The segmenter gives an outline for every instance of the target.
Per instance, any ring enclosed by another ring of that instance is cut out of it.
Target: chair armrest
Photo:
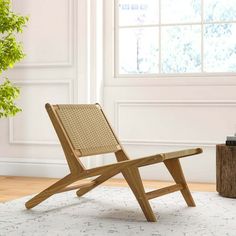
[[[84,173],[88,177],[98,175],[103,173],[109,169],[109,171],[118,171],[118,172],[125,168],[133,166],[140,167],[162,162],[168,159],[179,158],[181,158],[187,156],[198,154],[202,152],[202,149],[198,148],[194,149],[189,149],[178,151],[166,153],[163,153],[150,156],[143,157],[135,159],[128,160],[122,161],[115,163],[89,169],[85,170]]]
[[[193,155],[199,154],[203,152],[204,151],[200,148],[196,148],[192,149],[188,149],[177,151],[165,153],[162,153],[163,157],[164,155],[164,160],[166,160],[176,158],[181,158]]]
[[[168,159],[181,158],[193,155],[199,154],[203,152],[204,151],[200,148],[196,148],[192,149],[187,149],[171,152],[157,154],[155,155],[147,156],[139,158],[137,159],[154,158],[158,156],[162,156],[163,158],[162,162],[163,161],[164,161]]]

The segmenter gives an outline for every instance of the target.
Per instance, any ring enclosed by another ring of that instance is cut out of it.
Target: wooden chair
[[[107,120],[99,104],[89,105],[54,105],[46,104],[46,109],[61,143],[70,170],[69,174],[57,182],[35,196],[24,205],[29,209],[34,207],[54,194],[72,190],[78,189],[76,193],[79,197],[85,194],[115,175],[122,173],[128,184],[135,196],[147,220],[155,223],[156,218],[149,203],[150,199],[177,191],[181,192],[188,206],[196,206],[187,185],[180,165],[179,158],[193,155],[201,153],[202,149],[198,148],[158,154],[146,157],[131,160],[125,152]],[[163,162],[172,176],[176,183],[174,185],[145,193],[145,192],[138,168],[161,162]],[[94,168],[86,169],[79,159],[82,157],[95,155],[105,153],[115,153],[117,163],[102,166]],[[89,182],[75,185],[70,184],[80,180],[97,176],[97,177]]]

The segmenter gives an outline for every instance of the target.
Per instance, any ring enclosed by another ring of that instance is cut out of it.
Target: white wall
[[[24,43],[27,56],[23,62],[14,69],[7,73],[8,77],[14,80],[21,88],[21,97],[19,104],[23,110],[14,119],[0,119],[0,175],[18,175],[59,177],[64,175],[67,171],[64,156],[44,107],[45,102],[56,103],[79,103],[94,102],[100,100],[101,91],[104,86],[104,108],[110,120],[131,157],[136,157],[148,154],[186,148],[199,147],[204,148],[204,153],[200,155],[183,159],[182,163],[188,180],[202,182],[215,182],[215,144],[224,142],[225,136],[234,132],[235,126],[236,109],[235,76],[216,75],[209,77],[193,77],[146,79],[120,79],[114,78],[113,63],[113,49],[114,45],[112,0],[105,0],[104,19],[104,34],[101,34],[102,22],[97,20],[96,14],[101,17],[102,11],[102,0],[64,0],[38,1],[22,0],[13,2],[16,10],[30,16],[30,22],[22,37]],[[144,178],[166,180],[171,178],[161,164],[143,168],[142,173]],[[115,159],[109,155],[104,157],[103,161],[95,158],[91,165],[111,162]],[[104,35],[104,64],[102,68],[102,39]],[[103,68],[105,80],[102,84],[102,70]]]
[[[215,182],[215,144],[224,142],[227,135],[234,133],[236,125],[236,80],[236,76],[232,74],[228,75],[194,76],[153,78],[114,78],[114,12],[112,9],[112,1],[105,0],[105,49],[104,70],[105,74],[104,105],[106,111],[121,141],[131,157],[136,157],[144,155],[196,147],[200,147],[204,149],[204,154],[186,158],[181,160],[186,176],[187,180],[199,182]],[[171,180],[170,176],[162,165],[153,165],[155,166],[142,168],[142,177],[149,179]],[[108,157],[103,161],[106,163],[110,162],[112,158]]]
[[[27,57],[19,64],[14,69],[7,72],[7,76],[17,84],[21,89],[21,97],[17,103],[24,111],[12,119],[0,119],[0,175],[54,176],[55,177],[64,175],[67,171],[65,163],[64,156],[44,107],[45,103],[83,103],[88,102],[87,54],[87,0],[82,0],[78,1],[74,0],[52,0],[48,1],[44,0],[37,1],[25,0],[13,1],[14,10],[25,15],[28,15],[30,19],[28,25],[23,34],[20,38],[23,42]]]

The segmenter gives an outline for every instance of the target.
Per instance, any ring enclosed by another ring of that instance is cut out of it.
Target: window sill
[[[190,75],[168,75],[162,76],[156,77],[158,76],[146,77],[120,77],[106,78],[105,82],[105,86],[131,86],[135,87],[144,86],[236,86],[236,74],[234,73],[229,74],[224,73],[226,74],[204,74],[198,75],[194,74]]]

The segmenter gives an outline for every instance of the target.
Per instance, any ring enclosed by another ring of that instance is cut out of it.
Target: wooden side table
[[[224,144],[220,144],[216,145],[216,184],[217,192],[222,196],[227,197],[236,198],[236,146],[228,146]]]

